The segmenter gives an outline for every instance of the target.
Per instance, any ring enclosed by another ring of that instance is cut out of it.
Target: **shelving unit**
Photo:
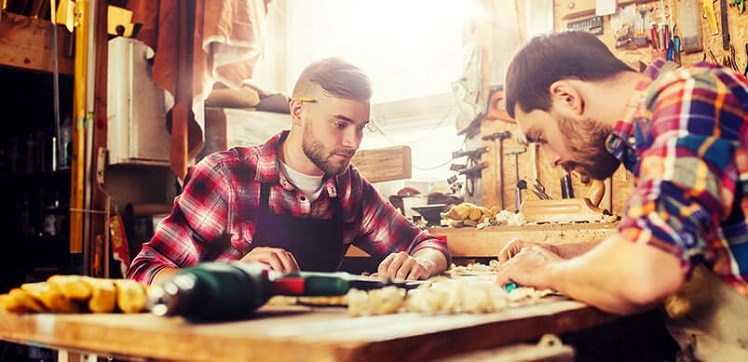
[[[0,135],[0,216],[0,230],[4,231],[0,243],[0,290],[4,291],[23,282],[42,279],[51,273],[74,272],[76,263],[71,261],[69,250],[69,220],[70,170],[53,166],[53,137],[55,133],[52,46],[52,24],[47,21],[6,12],[1,14],[0,34],[0,120],[4,128]],[[64,28],[58,27],[60,87],[60,114],[62,119],[72,111],[72,58],[64,54],[66,46],[70,40],[70,35]]]

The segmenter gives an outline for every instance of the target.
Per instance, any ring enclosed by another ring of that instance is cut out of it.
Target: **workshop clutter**
[[[137,313],[145,311],[147,306],[147,286],[131,280],[119,279],[106,279],[75,275],[53,275],[46,282],[26,283],[17,288],[13,288],[9,293],[0,295],[0,313],[118,313]]]
[[[499,209],[497,205],[490,208],[475,205],[471,203],[464,202],[460,204],[452,206],[447,212],[441,214],[442,218],[442,225],[456,228],[465,227],[475,227],[481,229],[487,226],[504,224],[514,226],[522,225],[527,223],[522,214]]]

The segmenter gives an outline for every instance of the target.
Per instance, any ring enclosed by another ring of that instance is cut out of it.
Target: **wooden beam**
[[[0,14],[2,18],[0,25],[0,65],[30,70],[52,72],[53,68],[52,48],[53,24],[47,21],[6,12]],[[73,59],[65,55],[66,46],[71,40],[71,35],[65,28],[60,26],[57,30],[58,38],[58,57],[60,74],[73,75]]]

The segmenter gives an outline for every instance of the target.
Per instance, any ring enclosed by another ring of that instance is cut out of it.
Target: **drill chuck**
[[[149,292],[149,299],[153,313],[161,316],[178,315],[194,321],[212,321],[244,319],[249,317],[273,295],[273,289],[268,277],[267,268],[261,264],[236,262],[238,263],[202,263],[193,267],[181,270],[169,281],[162,286],[153,286]]]

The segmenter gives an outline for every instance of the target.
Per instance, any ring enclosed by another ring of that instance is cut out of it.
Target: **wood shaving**
[[[511,226],[519,226],[524,225],[528,223],[522,213],[518,212],[517,213],[506,210],[503,210],[497,213],[495,217],[495,221],[497,225],[505,224]]]
[[[405,303],[405,290],[392,286],[368,291],[363,291],[355,289],[350,290],[347,295],[348,303],[348,313],[352,316],[365,316],[391,314],[398,312]]]
[[[466,266],[459,266],[452,264],[450,268],[445,273],[451,277],[465,276],[468,275],[493,274],[496,273],[500,264],[498,260],[495,259],[490,261],[488,265],[480,263],[471,263]]]
[[[424,284],[406,293],[404,289],[389,287],[370,291],[352,290],[348,292],[348,313],[352,316],[365,316],[387,314],[402,312],[412,312],[428,314],[485,313],[497,312],[507,308],[535,302],[544,297],[555,293],[550,290],[537,290],[527,287],[520,287],[509,293],[493,281],[485,280],[446,279],[447,278]]]

